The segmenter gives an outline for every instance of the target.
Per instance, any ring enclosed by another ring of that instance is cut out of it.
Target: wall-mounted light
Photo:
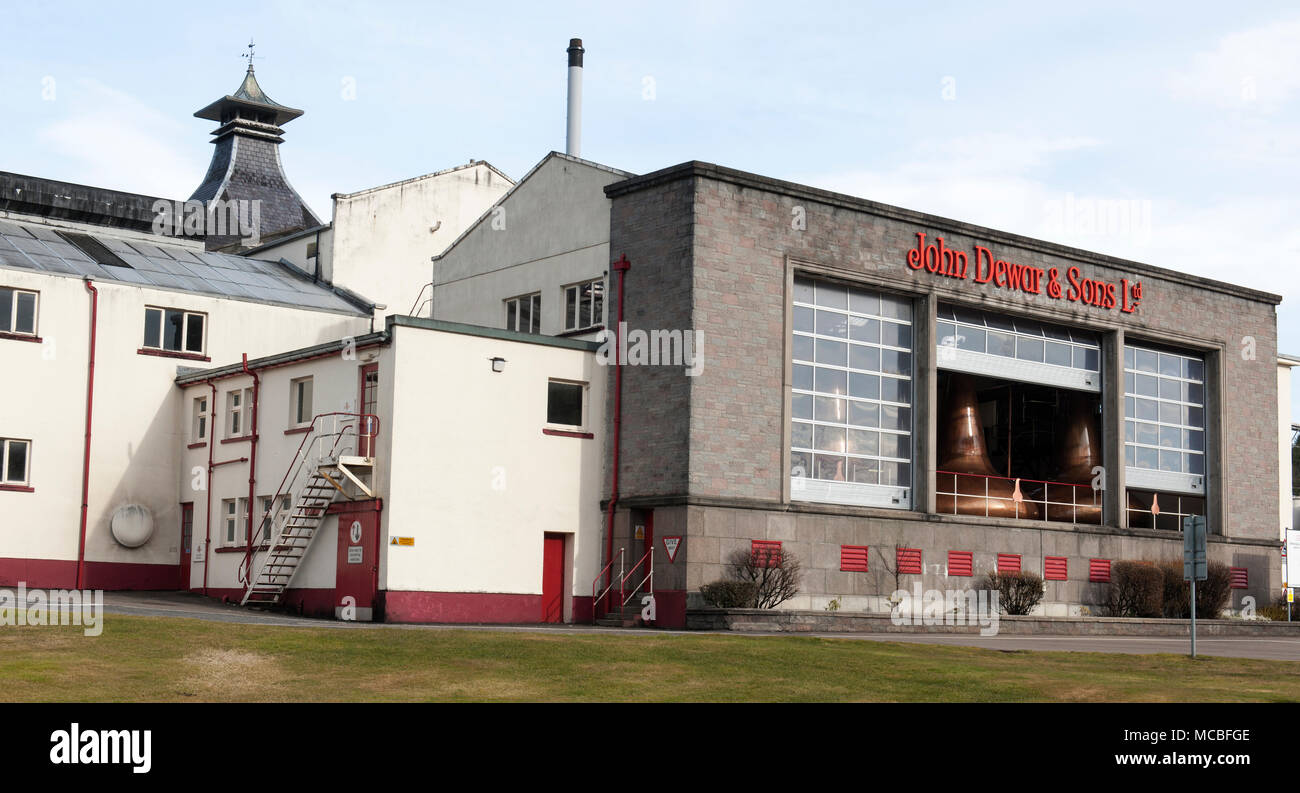
[[[490,357],[492,371],[498,373],[503,372],[506,359],[499,357]]]

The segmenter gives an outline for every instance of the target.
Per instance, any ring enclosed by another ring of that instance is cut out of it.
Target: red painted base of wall
[[[85,566],[85,580],[82,588],[110,590],[177,590],[180,586],[179,566],[175,564],[145,564],[86,561]],[[0,558],[0,585],[12,586],[24,581],[29,588],[69,589],[76,586],[77,564],[75,560],[54,560],[11,558]]]
[[[660,590],[656,589],[654,593],[655,597],[656,614],[655,627],[666,628],[686,628],[686,592],[681,590]]]
[[[314,617],[333,619],[335,615],[334,608],[334,590],[317,588],[305,589],[290,588],[284,595],[282,608],[290,613]],[[243,588],[217,588],[209,587],[207,596],[230,603],[239,604],[243,596]],[[202,588],[191,590],[202,595]]]
[[[384,594],[385,621],[407,623],[490,623],[501,624],[540,623],[542,613],[542,598],[541,594],[459,593],[388,590]]]
[[[592,622],[594,617],[593,612],[593,598],[589,596],[574,596],[572,599],[572,621],[579,624]]]

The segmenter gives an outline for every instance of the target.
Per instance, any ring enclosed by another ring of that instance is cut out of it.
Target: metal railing
[[[602,599],[606,598],[614,585],[614,580],[611,574],[608,585],[598,595],[596,590],[600,582],[611,570],[613,564],[617,560],[619,564],[619,577],[621,582],[623,575],[623,566],[625,549],[620,547],[617,552],[603,568],[599,571],[592,584],[593,596],[592,604],[594,621],[600,613],[599,606]]]
[[[653,546],[646,553],[627,573],[620,581],[620,588],[621,606],[625,606],[648,581],[650,586],[646,591],[653,596],[653,577],[654,573],[653,564]],[[642,578],[640,582],[629,591],[625,589],[625,583],[648,559],[648,574]],[[626,590],[626,596],[623,595]]]
[[[1101,525],[1104,503],[1104,492],[1091,485],[1011,477],[1003,477],[945,471],[937,471],[935,478],[936,512],[943,514],[957,514],[990,516],[990,507],[995,505],[1004,508],[1014,507],[1017,517],[1068,523]],[[1015,483],[1010,495],[990,494],[990,481]],[[1037,505],[1037,510],[1025,510],[1025,504]]]
[[[238,581],[251,586],[254,580],[253,569],[254,555],[264,543],[269,550],[274,548],[283,532],[284,525],[277,525],[277,519],[284,510],[284,496],[294,493],[302,485],[302,480],[323,465],[331,465],[348,452],[367,444],[372,456],[374,440],[379,430],[379,420],[375,415],[335,411],[314,416],[272,498],[271,509],[263,513],[256,530],[250,532],[244,558],[238,570]],[[350,436],[356,440],[356,447],[343,443]],[[364,421],[365,432],[357,431]]]

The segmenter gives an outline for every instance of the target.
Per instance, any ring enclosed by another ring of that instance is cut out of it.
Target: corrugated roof
[[[286,263],[191,249],[169,243],[164,236],[152,243],[78,229],[65,239],[52,227],[0,219],[0,266],[77,276],[256,302],[347,313],[364,316],[370,313],[329,286],[313,281]],[[88,236],[105,247],[128,266],[93,260],[93,252],[76,247],[74,234]]]

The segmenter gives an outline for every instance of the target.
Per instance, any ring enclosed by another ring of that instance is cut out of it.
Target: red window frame
[[[965,551],[953,551],[951,549],[948,553],[948,576],[961,576],[968,577],[973,576],[973,552]]]
[[[922,550],[913,548],[898,548],[896,551],[896,560],[897,570],[899,574],[923,574]]]
[[[869,546],[841,545],[841,553],[840,570],[847,572],[868,572],[869,556]]]
[[[1013,554],[997,553],[997,569],[998,573],[1017,573],[1021,571],[1021,554]]]
[[[765,568],[772,567],[780,567],[782,560],[781,541],[761,540],[751,540],[751,555],[757,567]]]
[[[1230,573],[1231,589],[1249,589],[1249,577],[1247,568],[1239,567],[1229,567]]]
[[[1107,559],[1090,559],[1089,564],[1089,582],[1109,583],[1111,579],[1111,560]]]
[[[1063,581],[1068,579],[1068,561],[1067,557],[1053,556],[1044,557],[1044,579],[1051,581]]]

